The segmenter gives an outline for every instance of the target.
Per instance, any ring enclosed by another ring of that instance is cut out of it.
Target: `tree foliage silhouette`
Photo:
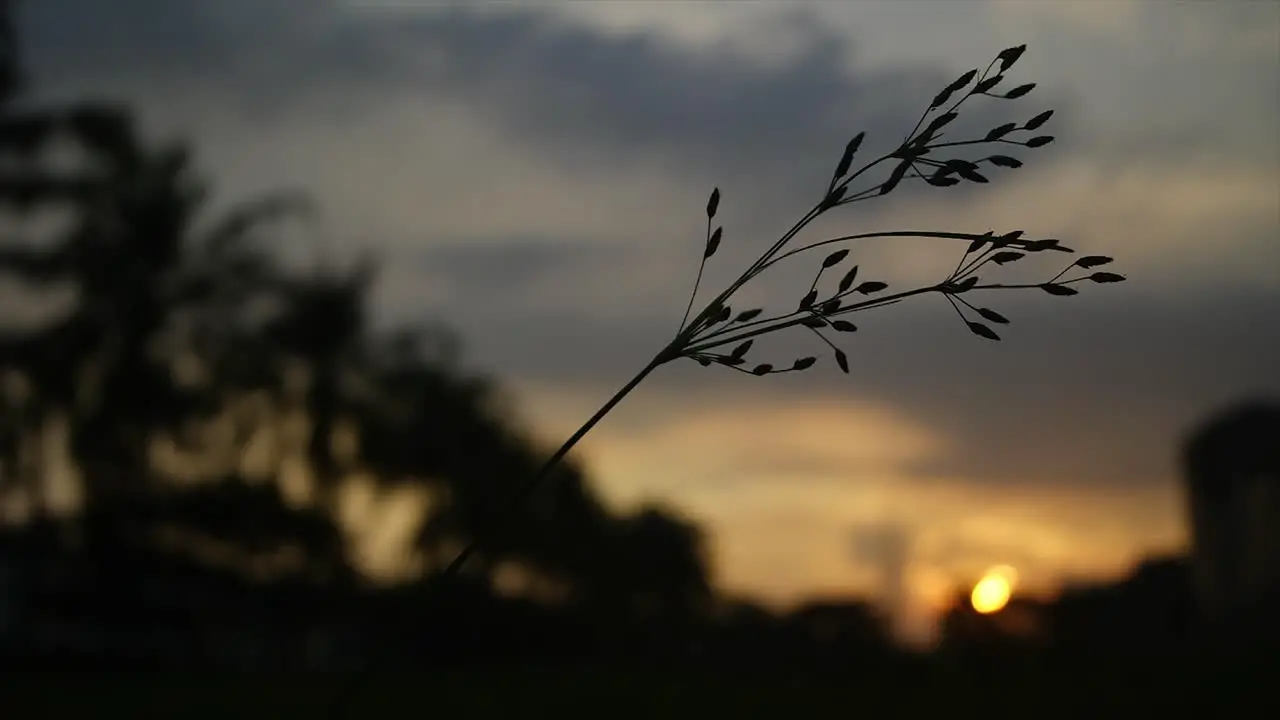
[[[428,577],[489,524],[505,498],[537,472],[542,452],[507,421],[499,392],[489,380],[467,373],[440,349],[451,345],[447,331],[374,333],[365,308],[376,273],[372,263],[298,270],[288,268],[274,248],[276,222],[304,217],[311,209],[304,195],[277,193],[241,204],[216,217],[207,212],[211,193],[184,144],[154,146],[141,137],[127,109],[100,103],[38,108],[16,102],[18,76],[11,42],[2,43],[0,119],[0,205],[7,224],[34,232],[0,238],[0,279],[28,292],[70,288],[71,301],[26,323],[0,325],[0,370],[6,379],[0,415],[0,494],[29,508],[27,520],[9,528],[42,541],[64,567],[108,567],[113,587],[145,586],[163,566],[174,598],[183,594],[178,565],[248,581],[341,588],[364,582],[339,519],[344,490],[357,474],[380,488],[415,485],[431,499],[409,549],[424,561],[421,577]],[[561,588],[561,600],[601,615],[687,614],[704,610],[711,591],[698,529],[657,507],[624,516],[607,510],[575,464],[557,468],[557,483],[479,557],[471,574],[481,588],[493,585],[504,568],[516,565],[543,584]],[[59,422],[67,428],[66,454],[74,465],[82,502],[71,516],[59,514],[45,498],[55,472],[41,448]],[[122,613],[139,598],[122,590],[118,601],[100,600],[102,611]],[[281,479],[301,463],[305,490],[288,494]],[[49,160],[56,151],[71,150],[81,161],[67,171]],[[25,221],[43,212],[60,219],[54,229]]]

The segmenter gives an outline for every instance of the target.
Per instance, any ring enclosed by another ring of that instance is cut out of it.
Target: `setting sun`
[[[1009,600],[1016,582],[1016,574],[1011,567],[1002,566],[989,570],[975,585],[971,594],[971,604],[976,611],[983,614],[995,613],[1005,607]]]

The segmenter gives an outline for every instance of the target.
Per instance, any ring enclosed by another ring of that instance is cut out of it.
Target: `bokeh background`
[[[375,323],[386,327],[446,324],[456,330],[463,364],[496,377],[517,423],[554,447],[652,355],[678,325],[701,251],[706,193],[719,186],[726,240],[704,283],[718,290],[816,200],[846,140],[865,129],[868,152],[895,145],[939,88],[1009,45],[1029,45],[1011,77],[1038,85],[1026,99],[974,103],[968,120],[981,129],[1055,109],[1048,131],[1058,139],[978,189],[907,186],[884,200],[848,207],[813,231],[1023,229],[1090,253],[1112,255],[1128,283],[1089,287],[1077,298],[1004,292],[991,302],[1013,321],[1000,344],[975,339],[936,297],[869,313],[845,343],[854,371],[846,377],[826,358],[804,375],[756,378],[688,363],[662,368],[581,444],[578,455],[593,486],[619,510],[660,498],[707,530],[716,585],[780,607],[805,597],[859,595],[885,599],[906,636],[926,638],[953,591],[996,563],[1016,566],[1026,592],[1051,592],[1067,581],[1125,573],[1140,556],[1180,549],[1187,541],[1176,444],[1204,416],[1246,396],[1280,392],[1280,92],[1280,7],[1271,2],[1042,1],[421,3],[254,0],[44,0],[20,4],[16,16],[33,101],[115,99],[134,108],[147,137],[191,139],[217,189],[214,206],[284,187],[308,190],[322,214],[275,248],[298,267],[376,255]],[[416,494],[352,492],[343,515],[365,570],[389,579],[406,572],[403,547],[422,511]],[[957,259],[951,246],[894,241],[856,249],[862,271],[895,284],[930,281]],[[808,268],[802,261],[752,292],[763,303],[790,304]],[[0,300],[34,323],[61,300],[17,295]],[[760,349],[783,360],[822,350],[800,333]],[[1028,262],[1003,274],[1030,281],[1059,269]],[[56,502],[77,502],[70,470]]]

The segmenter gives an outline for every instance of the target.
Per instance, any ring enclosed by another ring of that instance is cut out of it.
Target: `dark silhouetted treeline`
[[[0,653],[27,667],[345,667],[377,660],[398,664],[621,659],[664,663],[717,656],[728,663],[761,646],[784,662],[832,661],[887,644],[876,615],[864,606],[825,607],[782,618],[713,595],[700,530],[657,506],[622,515],[607,508],[571,462],[446,586],[432,577],[539,465],[545,453],[507,423],[496,387],[454,364],[444,332],[376,334],[366,320],[373,265],[291,269],[278,257],[279,224],[307,212],[305,198],[284,194],[251,200],[215,217],[208,212],[211,190],[184,144],[154,145],[141,136],[127,109],[98,103],[40,107],[23,100],[12,33],[0,47],[0,280],[13,291],[0,323]],[[356,563],[349,533],[338,523],[344,492],[358,476],[379,494],[413,488],[425,499],[425,517],[403,551],[412,570],[396,583],[373,583]]]

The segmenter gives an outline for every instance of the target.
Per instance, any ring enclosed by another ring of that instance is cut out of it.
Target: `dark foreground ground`
[[[695,718],[706,720],[725,718],[1029,718],[1227,718],[1280,717],[1280,664],[1272,658],[1173,665],[1156,659],[1024,660],[933,660],[864,668],[844,674],[785,678],[761,672],[679,674],[675,673],[540,669],[382,674],[365,681],[341,717],[365,720],[384,718]],[[176,673],[32,672],[10,671],[0,678],[0,718],[211,718],[242,719],[328,718],[343,675],[197,675]]]

